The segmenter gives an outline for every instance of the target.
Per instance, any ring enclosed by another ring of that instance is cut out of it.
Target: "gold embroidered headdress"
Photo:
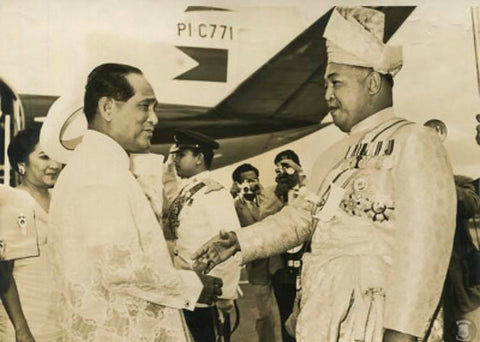
[[[385,16],[383,13],[373,9],[361,7],[336,7],[333,11],[329,21],[325,29],[323,37],[327,39],[327,51],[329,63],[335,63],[356,66],[369,67],[382,74],[391,74],[393,77],[401,68],[403,63],[402,56],[402,48],[399,46],[388,46],[383,43]]]

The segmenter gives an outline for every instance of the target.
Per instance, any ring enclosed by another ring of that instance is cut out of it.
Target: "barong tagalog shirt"
[[[455,225],[456,199],[452,171],[444,148],[434,131],[394,116],[392,108],[386,108],[357,124],[347,136],[320,155],[307,185],[307,190],[278,213],[248,228],[237,231],[244,262],[274,254],[289,249],[312,236],[312,251],[304,255],[301,307],[296,329],[297,341],[382,341],[384,329],[390,329],[423,338],[440,298],[451,251]]]
[[[202,290],[202,283],[194,272],[175,269],[171,261],[161,229],[146,197],[129,169],[130,163],[127,153],[111,137],[89,129],[59,178],[54,189],[50,211],[50,222],[53,233],[51,243],[57,282],[58,300],[62,314],[62,323],[65,333],[65,341],[129,342],[134,341],[190,341],[180,309],[193,310]]]

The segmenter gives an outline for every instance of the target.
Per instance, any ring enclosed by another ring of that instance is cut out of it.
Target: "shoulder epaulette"
[[[223,185],[222,185],[216,181],[211,179],[203,179],[202,181],[205,185],[206,189],[205,193],[207,194],[214,191],[218,191],[224,188]]]

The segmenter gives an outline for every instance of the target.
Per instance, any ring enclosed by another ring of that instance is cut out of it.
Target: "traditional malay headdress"
[[[391,74],[393,77],[401,68],[403,63],[402,58],[402,48],[399,46],[388,46],[383,43],[385,20],[385,14],[371,8],[359,7],[336,7],[333,11],[324,32],[323,37],[327,39],[326,47],[327,45],[328,62],[356,66],[369,67],[382,74]]]

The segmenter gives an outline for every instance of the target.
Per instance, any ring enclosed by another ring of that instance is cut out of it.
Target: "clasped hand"
[[[225,261],[239,251],[240,251],[240,246],[236,234],[233,232],[220,231],[219,235],[215,236],[206,243],[192,255],[193,265],[193,269],[198,273],[207,274],[217,265]]]
[[[223,283],[222,279],[215,277],[203,274],[197,274],[202,282],[203,286],[202,291],[198,300],[199,303],[210,305],[214,303],[218,298],[218,297],[222,295],[222,289]]]

